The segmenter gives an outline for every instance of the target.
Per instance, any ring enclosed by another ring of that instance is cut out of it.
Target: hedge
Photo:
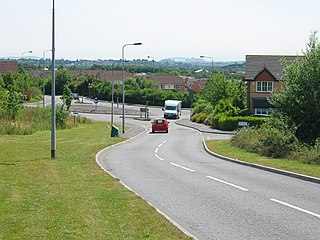
[[[263,118],[244,116],[239,116],[235,117],[222,117],[215,121],[214,122],[213,127],[215,127],[217,129],[227,131],[232,131],[241,127],[240,125],[239,127],[239,122],[244,122],[248,123],[249,126],[259,126],[263,123],[268,120],[267,118]]]

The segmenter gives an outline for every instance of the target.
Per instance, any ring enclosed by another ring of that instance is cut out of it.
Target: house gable
[[[256,81],[278,81],[274,75],[265,67],[263,67],[263,68],[256,76],[253,80]]]

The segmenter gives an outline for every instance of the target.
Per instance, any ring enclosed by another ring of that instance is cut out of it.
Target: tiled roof
[[[102,70],[69,70],[68,72],[76,76],[96,76],[101,79],[104,80],[111,81],[112,79],[112,71]],[[30,72],[33,76],[40,77],[46,77],[51,76],[51,70],[41,71],[43,70],[31,70]],[[113,72],[114,81],[121,81],[122,79],[122,71],[116,70]],[[126,71],[124,71],[124,79],[126,79],[133,76],[134,75]]]
[[[82,76],[80,75],[87,76],[96,76],[104,80],[112,80],[112,71],[102,70],[70,70],[71,73],[75,75]],[[122,71],[120,70],[114,70],[113,73],[113,77],[115,81],[119,81],[122,80]],[[125,71],[124,72],[124,79],[126,79],[130,77],[133,77],[133,74],[129,72]]]
[[[180,85],[184,85],[186,84],[186,80],[181,77],[174,75],[150,75],[152,76],[148,76],[147,78],[155,81],[159,83],[160,84],[169,84]]]
[[[280,79],[283,70],[283,66],[281,64],[280,59],[284,58],[286,61],[290,62],[294,60],[300,56],[270,55],[246,55],[246,63],[245,76],[245,80],[253,80],[257,75],[263,68],[267,68],[278,81]]]
[[[18,62],[16,61],[2,61],[1,59],[0,64],[0,74],[3,74],[7,72],[18,72]]]

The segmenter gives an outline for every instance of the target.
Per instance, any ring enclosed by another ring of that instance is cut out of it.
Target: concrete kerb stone
[[[273,168],[260,165],[246,162],[240,160],[227,157],[216,153],[209,150],[205,142],[205,140],[201,140],[203,141],[203,145],[206,151],[206,152],[215,157],[231,162],[247,166],[263,170],[279,174],[287,176],[292,177],[303,180],[315,183],[320,184],[320,179],[318,178],[313,177],[296,173],[291,172],[283,170],[281,170]]]
[[[181,123],[179,120],[178,121],[174,122],[178,125],[191,128],[199,131],[203,133],[207,133],[220,134],[234,134],[233,132],[229,132],[217,130],[211,129],[213,130],[204,130],[199,128],[195,126],[190,125]]]
[[[320,184],[320,179],[318,178],[313,177],[305,175],[277,169],[260,165],[246,162],[236,159],[235,159],[220,155],[209,150],[206,144],[204,139],[202,140],[205,151],[209,154],[215,157],[231,162],[251,167],[271,172],[291,177],[315,183]],[[199,131],[199,132],[220,134],[219,133],[221,132],[207,131],[203,131],[200,129],[196,127],[190,125],[184,124],[182,124],[177,121],[176,120],[176,124],[186,127],[188,127]],[[226,133],[221,133],[224,134]]]

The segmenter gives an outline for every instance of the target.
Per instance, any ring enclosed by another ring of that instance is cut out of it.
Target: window
[[[271,115],[271,111],[273,111],[269,108],[255,108],[255,114],[262,114]]]
[[[180,85],[174,85],[174,89],[180,89]]]
[[[257,82],[256,85],[256,91],[259,92],[272,92],[273,90],[273,82],[267,81],[269,82]]]
[[[161,83],[161,89],[165,89],[165,85],[162,85]]]

